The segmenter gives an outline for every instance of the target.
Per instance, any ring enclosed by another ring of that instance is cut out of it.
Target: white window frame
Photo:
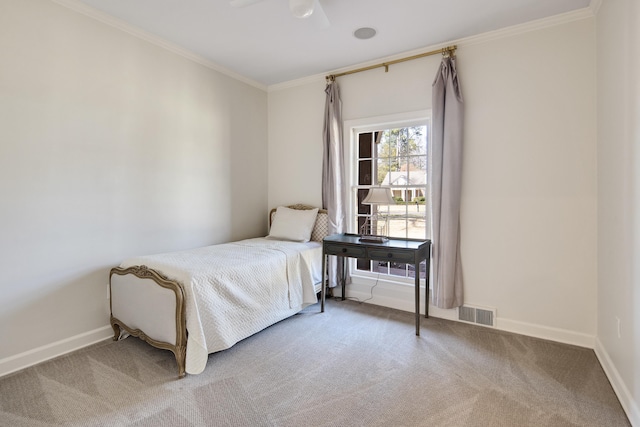
[[[356,197],[357,179],[356,156],[357,158],[358,134],[392,128],[418,126],[427,125],[430,133],[431,129],[431,110],[421,110],[417,111],[350,120],[344,120],[343,126],[345,169],[345,174],[348,188],[346,205],[347,227],[347,232],[358,234],[354,198]],[[351,276],[379,280],[389,282],[414,286],[415,278],[385,275],[375,272],[368,272],[356,269],[356,260],[352,258],[346,258]],[[427,155],[429,164],[431,163],[431,145],[429,142]],[[432,203],[428,202],[429,208]]]

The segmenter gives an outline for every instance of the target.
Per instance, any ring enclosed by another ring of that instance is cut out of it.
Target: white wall
[[[107,288],[109,269],[128,256],[176,250],[266,233],[267,125],[267,93],[48,0],[0,0],[0,255],[2,275],[0,281],[0,373],[13,369],[19,355],[38,353],[38,358],[109,335]]]
[[[640,8],[636,0],[605,0],[597,13],[598,131],[598,302],[598,327],[596,351],[633,425],[640,425],[640,261],[640,104]]]
[[[298,203],[320,206],[322,199],[321,189],[322,169],[322,141],[324,105],[324,81],[316,81],[307,85],[297,86],[292,90],[278,90],[268,93],[268,183],[268,205],[273,207]]]
[[[557,25],[537,25],[521,30],[511,30],[460,41],[457,57],[466,113],[462,213],[462,250],[466,303],[496,308],[499,328],[593,347],[596,330],[596,171],[595,108],[595,26],[593,16],[580,16]],[[323,83],[321,79],[269,88],[269,205],[288,199],[291,189],[285,184],[295,178],[295,196],[320,195],[321,137],[305,138],[306,132],[322,131]],[[437,55],[392,66],[387,74],[380,69],[339,78],[343,104],[343,120],[352,120],[431,108],[431,85],[440,61]],[[374,289],[372,302],[413,311],[412,287],[382,284]],[[369,298],[369,287],[355,284],[350,287],[351,295]],[[451,312],[438,311],[436,316],[452,316]],[[309,157],[299,160],[299,152],[307,152]]]

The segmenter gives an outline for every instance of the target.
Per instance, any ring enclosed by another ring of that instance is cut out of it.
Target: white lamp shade
[[[313,13],[314,9],[314,4],[315,0],[289,0],[290,11],[295,17],[300,18],[304,18],[309,17]]]
[[[372,187],[362,202],[364,204],[368,204],[372,205],[376,204],[387,205],[395,204],[391,190],[389,187]]]

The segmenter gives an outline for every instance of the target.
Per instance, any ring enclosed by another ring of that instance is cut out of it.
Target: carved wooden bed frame
[[[110,323],[114,332],[113,340],[117,341],[125,332],[146,342],[156,348],[170,350],[175,356],[178,368],[178,373],[180,378],[185,376],[187,336],[186,323],[185,294],[181,283],[170,279],[162,273],[143,265],[124,268],[116,267],[111,269],[109,282],[111,295],[110,304]],[[150,336],[143,330],[129,326],[113,315],[113,285],[112,280],[114,275],[121,276],[131,275],[141,279],[149,279],[159,286],[172,292],[175,296],[175,344],[155,339]],[[321,242],[327,233],[326,227],[320,227],[320,235],[318,235],[318,221],[314,229],[315,237],[312,233],[312,240]],[[315,209],[315,207],[301,204],[286,206],[291,209],[304,210]],[[276,208],[270,210],[269,221],[271,225]],[[326,218],[327,213],[326,209],[319,209],[318,215],[324,214]]]

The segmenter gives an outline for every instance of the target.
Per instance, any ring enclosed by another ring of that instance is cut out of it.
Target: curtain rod
[[[346,75],[353,74],[377,68],[384,67],[386,72],[388,72],[389,66],[395,64],[416,59],[441,53],[444,56],[454,54],[458,46],[454,45],[440,49],[419,54],[403,58],[381,63],[340,73],[325,76],[327,81],[331,81],[335,80],[335,78]]]

